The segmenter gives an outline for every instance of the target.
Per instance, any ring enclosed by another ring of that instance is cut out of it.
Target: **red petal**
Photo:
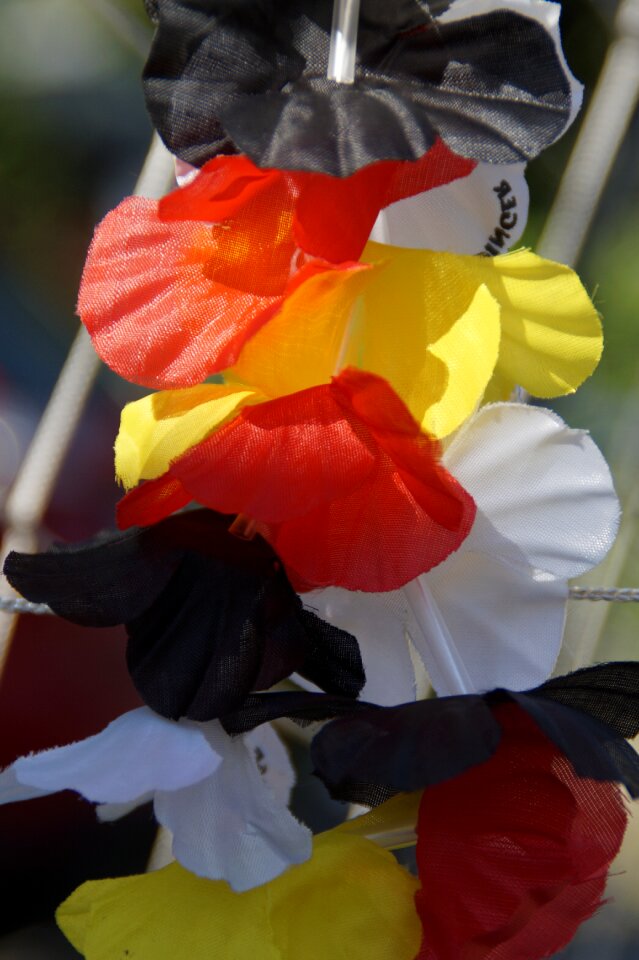
[[[336,262],[358,258],[363,250],[380,210],[394,202],[469,175],[476,166],[476,162],[456,156],[440,140],[418,161],[383,161],[363,168],[351,177],[342,179],[319,174],[297,175],[302,182],[295,213],[294,232],[299,246],[309,254]]]
[[[189,184],[168,194],[159,201],[159,216],[163,219],[193,219],[211,223],[223,221],[242,213],[248,204],[265,195],[268,203],[270,191],[282,184],[282,174],[275,170],[263,170],[257,167],[245,156],[220,156],[209,161]]]
[[[279,308],[283,294],[268,296],[231,287],[213,277],[210,265],[218,250],[212,227],[193,221],[159,221],[156,201],[132,197],[118,206],[98,227],[88,255],[79,296],[78,311],[102,359],[121,376],[150,387],[169,387],[194,384],[234,362],[244,340],[255,332]]]
[[[167,473],[154,481],[148,481],[128,493],[117,505],[117,524],[120,529],[126,529],[134,525],[143,526],[149,526],[161,520],[184,507],[190,502],[191,498],[179,481],[173,478]]]
[[[503,730],[503,739],[493,758],[458,777],[424,792],[419,812],[417,857],[422,888],[415,897],[424,932],[418,960],[458,960],[465,956],[474,960],[536,960],[550,956],[570,942],[580,924],[598,908],[604,891],[608,869],[621,844],[628,819],[618,786],[577,777],[568,761],[523,711],[512,703],[494,708]]]
[[[424,435],[386,382],[371,374],[348,370],[333,382],[245,409],[232,421],[173,463],[169,473],[194,500],[222,513],[242,513],[260,522],[262,531],[285,562],[304,583],[319,586],[334,584],[374,592],[395,589],[445,559],[466,538],[474,519],[475,503],[438,462],[439,446]],[[120,508],[129,523],[146,523],[149,512],[142,487],[136,502],[127,497]]]

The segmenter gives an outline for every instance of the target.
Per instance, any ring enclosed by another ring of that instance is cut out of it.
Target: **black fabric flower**
[[[336,799],[375,806],[398,792],[418,790],[444,782],[491,758],[500,742],[502,731],[492,708],[507,701],[519,705],[570,761],[578,776],[623,783],[633,797],[639,797],[639,756],[625,741],[639,733],[639,662],[618,662],[584,668],[523,693],[499,689],[482,695],[452,696],[385,707],[312,693],[269,693],[253,695],[246,700],[241,710],[224,718],[223,723],[228,732],[237,733],[282,716],[306,723],[337,716],[314,737],[311,752],[316,771]]]
[[[378,709],[335,720],[323,728],[313,741],[312,756],[316,771],[336,798],[373,805],[395,793],[429,787],[458,775],[469,767],[486,761],[494,752],[501,738],[501,730],[492,708],[506,700],[518,704],[566,756],[579,776],[623,783],[633,797],[639,796],[639,757],[624,739],[639,734],[639,662],[596,665],[548,682],[523,694],[499,689],[483,695],[454,696]]]
[[[35,555],[11,553],[5,562],[5,574],[14,587],[29,600],[48,603],[57,614],[78,624],[96,627],[125,623],[128,636],[127,661],[132,680],[145,702],[156,712],[171,719],[211,720],[239,708],[251,691],[264,690],[296,671],[327,692],[354,698],[366,681],[357,643],[352,636],[328,624],[306,609],[290,584],[275,553],[263,539],[242,540],[227,531],[231,519],[209,510],[193,510],[170,518],[151,527],[103,535],[87,543],[57,547],[46,553]]]
[[[355,75],[352,85],[326,79],[333,1],[324,0],[156,0],[158,25],[144,73],[145,97],[154,124],[172,153],[199,167],[218,153],[244,152],[259,166],[317,171],[344,177],[366,165],[383,159],[414,160],[424,155],[439,137],[457,154],[480,161],[505,163],[529,160],[559,137],[570,120],[571,85],[550,26],[494,0],[494,10],[451,22],[437,19],[451,4],[416,0],[361,0]]]

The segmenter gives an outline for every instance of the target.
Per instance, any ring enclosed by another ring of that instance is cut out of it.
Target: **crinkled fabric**
[[[201,165],[216,154],[241,151],[261,166],[320,171],[342,177],[381,159],[417,159],[430,149],[438,136],[461,155],[493,163],[529,160],[564,133],[580,100],[580,89],[568,71],[561,52],[557,4],[510,2],[427,3],[409,0],[396,3],[362,0],[358,29],[354,83],[340,83],[327,77],[333,3],[329,0],[289,0],[285,3],[242,2],[230,5],[224,0],[157,0],[158,26],[144,73],[145,96],[152,120],[171,151],[190,163]]]
[[[212,159],[194,180],[159,201],[136,197],[126,199],[98,225],[86,260],[77,308],[101,358],[121,376],[150,387],[191,385],[235,363],[244,342],[275,314],[298,287],[302,296],[311,279],[319,274],[338,288],[348,281],[380,210],[390,203],[470,174],[475,164],[454,156],[440,144],[418,163],[379,163],[343,181],[326,176],[257,169],[245,156]],[[312,318],[316,304],[313,295],[305,297],[304,311]]]
[[[578,710],[547,697],[545,684],[524,693],[500,690],[480,696],[473,694],[419,701],[392,707],[357,708],[326,725],[313,739],[312,754],[315,770],[336,798],[371,805],[399,791],[410,791],[441,783],[484,761],[493,753],[501,737],[495,710],[503,701],[516,703],[568,759],[578,775],[603,782],[623,783],[633,797],[639,795],[639,757],[615,727],[598,719],[602,713],[617,719],[622,728],[639,732],[639,663],[613,663],[589,668],[561,678],[562,697],[571,689],[583,690],[586,676],[593,681],[589,698]],[[604,678],[622,676],[627,694],[620,698],[609,692]],[[312,701],[321,695],[305,694]]]
[[[89,800],[104,805],[97,811],[103,820],[113,820],[152,798],[157,821],[173,834],[173,855],[189,870],[201,877],[226,880],[234,890],[245,891],[273,879],[294,863],[304,862],[311,854],[311,832],[288,812],[286,795],[278,797],[259,770],[254,738],[245,743],[243,738],[231,739],[216,720],[203,725],[184,720],[174,724],[144,707],[121,716],[96,735],[85,740],[21,758],[0,774],[0,803],[16,802],[72,788]]]
[[[456,778],[424,791],[419,811],[417,857],[421,886],[415,902],[423,925],[423,941],[417,960],[457,960],[464,955],[483,960],[538,960],[553,955],[570,941],[579,927],[602,903],[608,870],[622,843],[628,816],[617,785],[579,778],[556,746],[542,734],[529,717],[511,704],[502,704],[494,712],[504,734],[493,758]]]
[[[174,719],[210,720],[237,709],[252,691],[265,690],[296,671],[327,692],[356,696],[365,680],[357,643],[352,636],[324,622],[304,607],[288,581],[276,554],[261,537],[242,540],[228,531],[232,519],[207,510],[194,510],[167,519],[151,527],[104,535],[89,542],[59,547],[47,553],[32,555],[11,553],[5,563],[5,575],[22,595],[37,602],[45,602],[59,615],[82,625],[97,627],[125,623],[128,635],[127,664],[133,681],[144,701],[158,714]]]
[[[259,523],[259,530],[277,552],[297,586],[337,585],[369,591],[392,590],[437,564],[457,548],[471,530],[475,512],[473,501],[439,462],[439,445],[424,435],[396,395],[381,378],[348,369],[328,384],[272,401],[243,408],[238,416],[170,464],[168,472],[131,492],[119,503],[118,520],[120,527],[157,522],[174,504],[175,483],[180,487],[184,502],[191,499],[222,512],[244,514]]]
[[[614,542],[618,526],[620,507],[608,465],[587,432],[569,429],[553,412],[520,404],[496,404],[483,407],[453,438],[443,453],[443,462],[474,498],[479,510],[469,536],[443,563],[397,592],[375,595],[332,588],[304,595],[304,603],[323,619],[358,637],[367,679],[362,697],[384,705],[392,705],[418,697],[415,655],[425,664],[431,682],[439,695],[486,691],[498,686],[520,691],[545,681],[554,668],[562,641],[568,595],[568,581],[600,563]]]

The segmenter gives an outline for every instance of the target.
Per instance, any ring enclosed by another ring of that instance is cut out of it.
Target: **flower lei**
[[[158,391],[125,407],[116,446],[116,473],[128,492],[118,506],[118,530],[38,555],[10,554],[4,572],[23,596],[78,624],[127,627],[127,667],[145,705],[120,717],[93,738],[21,758],[0,774],[0,803],[74,789],[108,821],[151,799],[158,822],[171,833],[175,862],[145,875],[85,883],[57,911],[62,930],[88,960],[229,957],[365,957],[369,960],[537,960],[562,948],[599,904],[628,820],[620,787],[639,797],[639,758],[625,740],[639,733],[639,664],[607,663],[550,679],[561,644],[569,579],[599,563],[614,540],[620,510],[608,468],[592,440],[549,411],[509,401],[515,385],[548,399],[572,392],[595,370],[601,351],[600,317],[573,271],[526,251],[506,252],[521,236],[528,207],[523,165],[561,135],[578,111],[582,94],[561,52],[558,5],[544,0],[361,1],[358,19],[340,1],[154,0],[146,5],[157,27],[144,75],[145,96],[155,126],[177,158],[180,186],[160,201],[127,198],[98,227],[86,261],[77,308],[99,354],[119,375]],[[288,810],[295,773],[272,723],[283,719],[322,724],[310,745],[315,772],[336,799],[366,805],[370,811],[316,836]],[[416,843],[417,878],[388,851]],[[438,697],[424,697],[425,675]]]

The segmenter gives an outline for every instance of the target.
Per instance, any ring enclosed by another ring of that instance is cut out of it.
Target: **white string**
[[[340,83],[350,84],[354,83],[356,53],[360,0],[334,0],[332,25],[327,72],[327,78]]]
[[[589,588],[571,587],[569,595],[572,600],[602,601],[616,603],[626,603],[639,602],[639,588],[607,588],[595,587]]]

